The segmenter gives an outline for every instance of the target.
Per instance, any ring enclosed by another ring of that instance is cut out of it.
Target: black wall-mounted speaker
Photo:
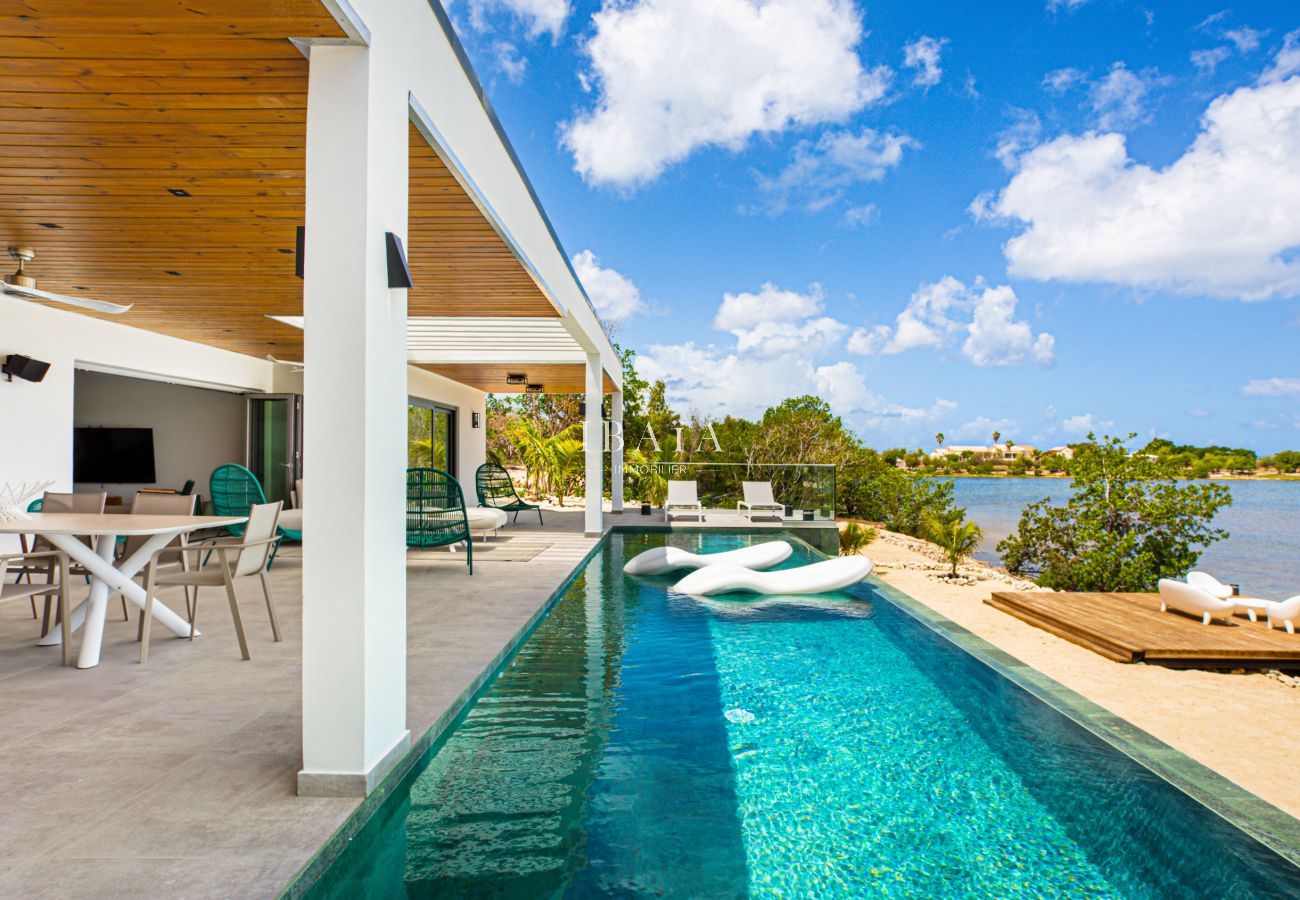
[[[0,372],[8,376],[11,380],[15,377],[24,380],[34,382],[42,382],[50,367],[49,363],[11,353],[0,368]]]

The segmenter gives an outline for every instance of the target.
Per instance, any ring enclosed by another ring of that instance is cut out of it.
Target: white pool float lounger
[[[788,559],[792,552],[792,546],[784,541],[772,541],[723,552],[706,554],[697,554],[675,547],[658,547],[642,552],[625,563],[623,571],[630,575],[656,575],[683,568],[697,569],[723,564],[751,570],[768,569]]]
[[[832,559],[797,568],[770,572],[757,572],[741,566],[728,564],[710,565],[687,575],[674,586],[673,591],[696,596],[707,596],[737,592],[792,595],[834,592],[857,584],[871,574],[873,564],[866,557],[853,556]]]

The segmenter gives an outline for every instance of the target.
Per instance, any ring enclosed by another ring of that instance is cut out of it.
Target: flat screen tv
[[[74,481],[78,483],[123,484],[153,484],[156,480],[152,428],[78,427],[74,434]]]

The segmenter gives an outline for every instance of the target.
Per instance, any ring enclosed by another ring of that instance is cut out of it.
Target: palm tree
[[[939,432],[935,434],[935,439],[939,447],[943,446],[945,440],[945,436],[943,432]]]
[[[979,546],[983,538],[983,533],[979,526],[959,516],[942,517],[929,512],[924,520],[925,537],[941,549],[951,566],[950,578],[958,578],[958,565],[970,557]]]
[[[996,430],[992,433],[993,443],[995,446],[999,443],[1001,436],[1001,432]]]

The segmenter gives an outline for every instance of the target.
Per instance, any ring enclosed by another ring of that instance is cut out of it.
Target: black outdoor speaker
[[[50,367],[49,363],[15,354],[11,354],[0,368],[0,372],[8,376],[11,381],[14,377],[33,382],[41,382],[44,378]]]

